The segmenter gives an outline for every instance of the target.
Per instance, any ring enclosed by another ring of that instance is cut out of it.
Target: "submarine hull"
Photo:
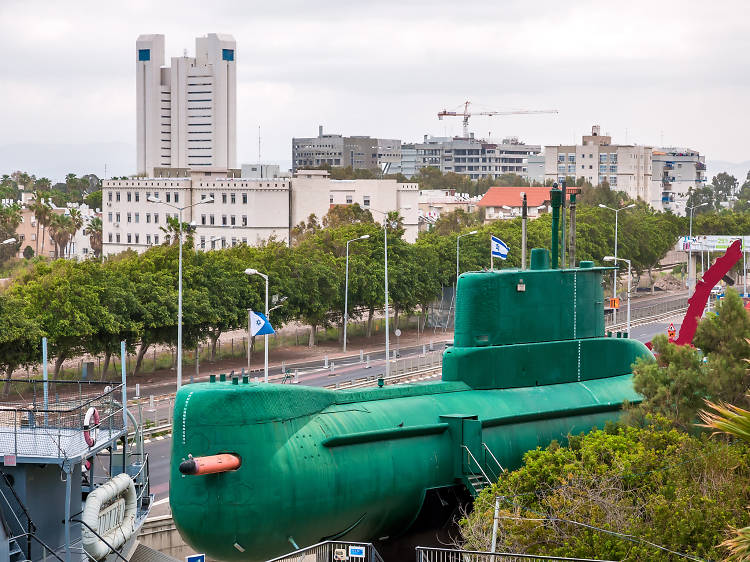
[[[317,388],[259,384],[203,383],[183,387],[178,394],[175,413],[170,498],[174,521],[184,539],[195,549],[220,560],[264,560],[294,549],[291,544],[306,545],[328,538],[367,540],[397,535],[406,530],[417,517],[428,489],[460,485],[469,472],[478,472],[473,457],[490,477],[498,476],[501,469],[518,467],[525,452],[617,418],[623,401],[639,401],[628,375],[596,380],[510,389],[476,390],[459,381],[337,392]],[[181,474],[177,466],[185,458],[230,452],[242,458],[239,470],[198,476]]]

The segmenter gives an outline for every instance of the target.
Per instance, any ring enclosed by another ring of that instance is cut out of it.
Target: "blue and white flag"
[[[250,327],[252,336],[263,335],[270,335],[275,333],[270,323],[264,314],[258,312],[250,311]]]
[[[498,257],[504,260],[506,259],[509,251],[509,247],[501,240],[495,236],[491,236],[491,255],[494,257]]]

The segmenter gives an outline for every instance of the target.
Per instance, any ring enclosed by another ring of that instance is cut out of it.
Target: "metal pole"
[[[268,334],[264,334],[264,352],[265,356],[264,367],[264,382],[268,384],[268,369],[269,353],[268,346],[269,342],[268,338]],[[268,275],[265,275],[265,312],[266,318],[270,325],[269,312],[269,280]]]
[[[460,272],[459,271],[459,243],[461,236],[459,235],[457,236],[456,247],[456,285],[457,287],[457,283]]]
[[[692,256],[692,222],[693,212],[694,206],[692,207],[687,207],[690,209],[689,226],[688,256],[688,265],[687,269],[688,285],[689,296],[692,296],[694,281],[690,276],[690,264]]]
[[[615,237],[614,252],[615,264],[617,260],[618,244],[618,217],[620,209],[616,209],[615,212]],[[617,269],[613,269],[613,298],[617,299]],[[617,306],[613,310],[613,320],[615,324],[617,321]]]
[[[631,261],[627,259],[628,269],[628,285],[627,292],[628,290],[627,299],[627,331],[628,337],[630,337],[631,327]]]
[[[522,254],[521,269],[526,270],[527,239],[527,195],[525,192],[521,194],[522,196]]]
[[[495,499],[494,513],[493,522],[492,536],[491,545],[491,552],[494,553],[496,549],[497,536],[499,515],[499,508],[500,498],[498,495]]]
[[[570,214],[569,253],[570,267],[573,268],[576,266],[576,258],[575,254],[576,250],[576,193],[571,193],[570,198]]]
[[[349,251],[349,246],[351,240],[346,242],[346,251],[345,284],[345,306],[343,324],[343,352],[346,352],[347,348],[347,335],[348,313],[348,273]]]
[[[385,376],[388,377],[390,373],[390,358],[389,335],[389,315],[388,310],[389,306],[388,299],[388,269],[387,246],[387,225],[388,217],[386,213],[384,220],[384,244],[385,284],[385,349],[386,353]]]
[[[42,341],[43,363],[43,390],[44,412],[44,422],[45,428],[48,424],[48,412],[49,408],[48,391],[48,355],[47,338],[43,336]]]
[[[179,390],[182,385],[182,207],[179,210],[179,249],[178,272],[178,322],[177,375],[177,389]]]
[[[562,191],[561,204],[561,226],[560,249],[560,268],[564,269],[566,265],[566,208],[567,188],[566,181],[563,181],[561,187]]]
[[[247,363],[248,373],[250,369],[251,353],[251,320],[250,318],[251,310],[249,307],[247,310],[248,315],[247,324],[248,328],[247,329]]]
[[[122,390],[122,403],[123,429],[127,432],[128,425],[127,424],[127,392],[126,377],[125,352],[125,341],[121,341],[121,368]],[[123,456],[125,452],[123,449]]]
[[[747,297],[747,272],[746,259],[745,238],[743,235],[743,242],[742,240],[743,248],[743,283],[744,285],[743,296]]]

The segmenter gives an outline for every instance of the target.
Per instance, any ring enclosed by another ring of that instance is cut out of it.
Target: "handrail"
[[[96,531],[88,524],[84,521],[80,519],[75,519],[71,518],[70,521],[79,523],[85,526],[115,554],[124,562],[130,562],[126,558],[122,556],[122,554],[115,549]]]
[[[462,444],[461,447],[465,449],[471,458],[477,465],[481,473],[489,484],[493,483],[492,482],[487,476],[481,466],[476,459],[467,446]],[[474,474],[473,471],[472,474]]]
[[[486,443],[483,442],[482,444],[486,451],[490,454],[492,458],[501,470],[503,474],[504,472],[505,474],[506,470],[499,462],[495,456],[486,444]]]
[[[45,543],[33,533],[29,532],[12,537],[11,539],[17,541],[21,538],[26,537],[37,541],[43,548],[51,554],[58,560],[61,562],[64,562],[62,558],[56,554],[54,550]]]
[[[419,554],[438,553],[443,555],[439,560],[448,560],[445,554],[475,555],[480,555],[492,558],[507,558],[533,560],[543,560],[555,562],[561,561],[568,562],[614,562],[616,561],[606,560],[557,556],[536,555],[519,553],[497,552],[493,552],[479,551],[417,546],[415,550],[417,554],[417,560],[424,560],[424,557],[420,558]]]

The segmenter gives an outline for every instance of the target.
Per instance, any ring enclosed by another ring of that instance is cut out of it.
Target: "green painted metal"
[[[177,393],[169,495],[176,528],[193,548],[219,560],[263,560],[290,550],[290,541],[303,546],[337,534],[348,540],[368,540],[402,533],[416,519],[428,490],[464,484],[476,494],[468,478],[482,468],[488,475],[500,472],[488,451],[506,468],[519,466],[526,451],[617,418],[623,402],[641,400],[632,387],[631,363],[638,357],[651,353],[638,341],[604,336],[602,272],[590,263],[575,269],[549,269],[541,252],[532,252],[532,264],[539,268],[463,274],[458,280],[455,343],[444,354],[442,382],[342,391],[299,386],[224,381],[187,385]],[[177,468],[183,459],[226,452],[240,455],[243,464],[237,471],[201,476],[183,476]]]

